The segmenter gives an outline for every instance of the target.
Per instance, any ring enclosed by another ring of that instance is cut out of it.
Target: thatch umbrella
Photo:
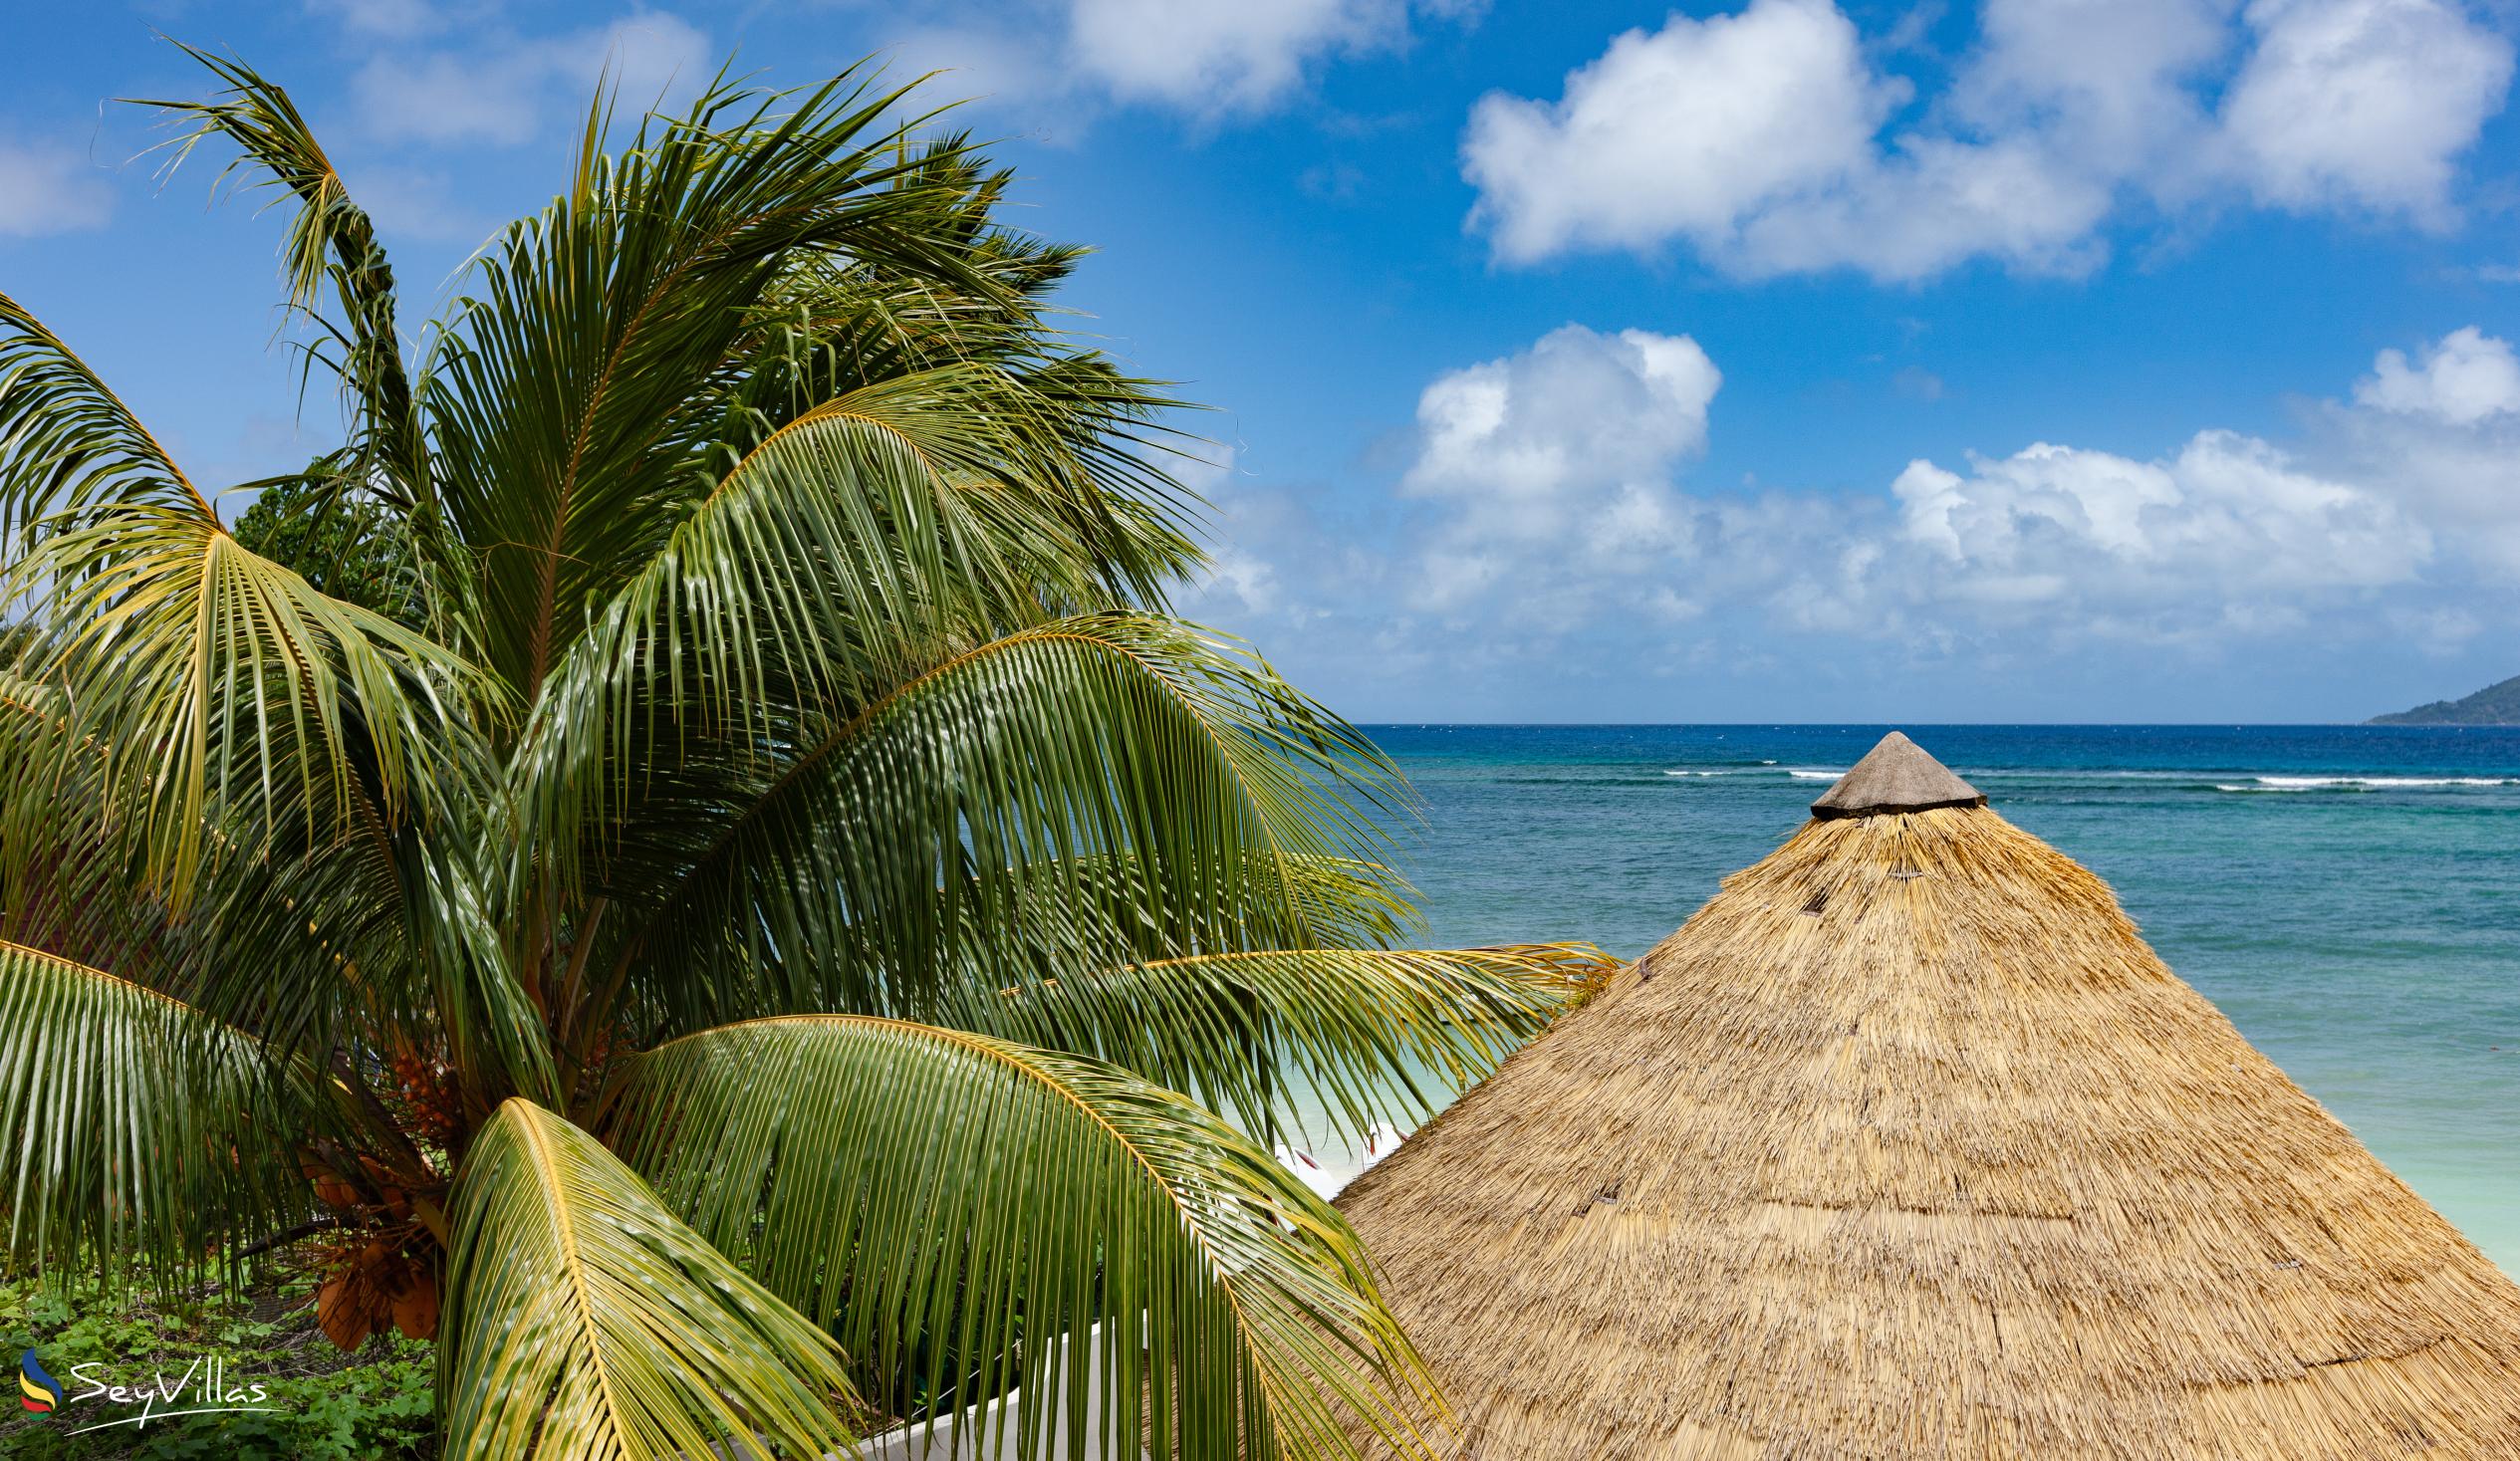
[[[1455,1405],[1459,1455],[1484,1461],[2011,1457],[2255,1458],[2520,1457],[2520,1290],[2155,957],[2100,878],[1987,808],[1977,791],[1894,732],[1814,805],[1815,818],[1774,854],[1732,878],[1687,924],[1353,1184],[1339,1202],[1381,1261],[1386,1292]]]

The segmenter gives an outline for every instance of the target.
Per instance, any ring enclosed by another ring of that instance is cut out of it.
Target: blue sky
[[[156,185],[148,115],[106,98],[198,95],[202,80],[155,32],[234,49],[293,90],[392,247],[412,316],[487,232],[558,185],[575,109],[608,58],[637,95],[686,90],[730,53],[775,84],[810,83],[871,52],[924,71],[1025,175],[1023,225],[1100,248],[1070,297],[1111,349],[1215,408],[1189,423],[1215,444],[1189,472],[1213,503],[1218,572],[1184,608],[1253,641],[1302,684],[1358,720],[2350,720],[2520,673],[2520,142],[2507,105],[2520,12],[2471,0],[1997,0],[1983,5],[1758,0],[1728,7],[1318,0],[623,6],[514,0],[161,1],[9,8],[0,29],[0,285],[71,339],[204,476],[239,480],[300,462],[334,425],[321,405],[301,421],[273,311],[276,226],[244,205],[207,206],[211,168]]]

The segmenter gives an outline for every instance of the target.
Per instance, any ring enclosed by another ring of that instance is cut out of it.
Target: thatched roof
[[[1888,812],[1916,812],[1942,807],[1983,806],[1986,798],[1899,731],[1892,730],[1810,807],[1815,817],[1868,816]]]
[[[1380,1260],[1389,1298],[1456,1406],[1460,1456],[1478,1461],[1817,1461],[1821,1458],[2185,1457],[2318,1461],[2520,1456],[2520,1290],[2158,960],[2098,877],[1973,800],[1971,805],[1816,818],[1767,859],[1736,875],[1687,924],[1353,1184],[1339,1201]]]

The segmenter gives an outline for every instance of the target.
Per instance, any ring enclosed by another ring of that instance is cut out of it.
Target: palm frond
[[[0,923],[45,946],[140,974],[146,984],[250,1032],[278,1055],[307,1056],[338,1043],[340,1022],[356,1013],[380,1028],[442,1039],[487,1108],[509,1093],[550,1096],[557,1088],[545,1027],[506,956],[476,838],[497,816],[476,795],[492,778],[479,764],[479,742],[459,720],[439,725],[428,825],[388,826],[371,802],[355,798],[347,832],[302,804],[297,782],[273,782],[264,835],[219,808],[202,828],[202,855],[171,898],[149,868],[150,848],[118,833],[118,825],[146,825],[162,765],[113,756],[55,688],[0,670],[0,780],[14,789],[0,808]]]
[[[783,733],[782,714],[845,718],[934,662],[936,649],[1040,618],[1041,601],[1095,602],[1108,518],[1035,481],[1061,479],[1063,454],[1008,426],[1031,410],[996,368],[955,364],[870,381],[815,405],[744,450],[562,659],[518,755],[541,855],[565,876],[574,876],[589,830],[638,820],[630,804],[656,771],[641,750],[682,767],[717,756],[747,759]]]
[[[216,518],[208,502],[136,416],[71,349],[14,299],[0,292],[0,539],[15,557],[42,523],[100,502],[142,502]]]
[[[314,1118],[307,1096],[248,1037],[165,995],[98,969],[16,942],[0,943],[0,1194],[10,1255],[42,1264],[90,1264],[116,1272],[132,1259],[159,1278],[197,1268],[218,1238],[279,1223],[306,1211],[290,1146],[309,1132]]]
[[[1083,251],[1050,246],[1008,231],[990,216],[1010,181],[1006,173],[988,173],[970,156],[967,139],[947,136],[921,154],[921,181],[952,200],[933,226],[967,240],[972,268],[1003,287],[983,296],[955,290],[935,279],[867,268],[850,261],[808,257],[785,271],[763,313],[759,342],[746,360],[735,399],[768,418],[786,420],[801,406],[949,365],[986,368],[1000,382],[978,422],[1022,443],[1020,455],[1000,464],[996,486],[1065,516],[1069,533],[1091,549],[1081,568],[1102,585],[1101,595],[1068,601],[1068,612],[1129,604],[1160,609],[1167,586],[1203,561],[1187,525],[1196,501],[1165,468],[1187,440],[1168,417],[1187,407],[1159,382],[1129,376],[1055,328],[1054,311],[1040,301]]]
[[[834,1405],[850,1394],[837,1345],[670,1213],[638,1177],[584,1131],[536,1104],[515,1098],[478,1133],[456,1190],[440,1353],[443,1445],[449,1455],[546,1461],[644,1461],[648,1458],[822,1456],[847,1450],[852,1440]]]
[[[427,1005],[405,1018],[442,1035],[476,1104],[513,1094],[555,1103],[566,1099],[547,1015],[525,983],[510,936],[514,925],[503,923],[492,861],[502,850],[482,843],[483,834],[495,838],[505,822],[476,810],[462,825],[466,836],[417,835],[407,866],[408,902],[425,957]]]
[[[1026,1381],[1014,1437],[1029,1456],[1047,1455],[1049,1371],[1069,1339],[1102,1326],[1101,1371],[1066,1386],[1073,1421],[1088,1403],[1104,1404],[1113,1454],[1134,1453],[1142,1430],[1152,1454],[1183,1459],[1353,1457],[1340,1414],[1357,1416],[1401,1454],[1431,1455],[1406,1417],[1431,1394],[1421,1366],[1378,1294],[1363,1251],[1338,1215],[1241,1134],[1192,1103],[1114,1067],[964,1033],[870,1017],[810,1016],[747,1023],[688,1036],[634,1059],[619,1122],[626,1150],[680,1213],[790,1302],[838,1328],[843,1343],[889,1385],[896,1410],[920,1396],[956,1406]]]
[[[1011,976],[1031,983],[1204,952],[1301,944],[1306,947],[1388,949],[1422,941],[1423,923],[1411,901],[1409,885],[1387,865],[1349,857],[1219,846],[1217,856],[1243,855],[1245,866],[1234,876],[1251,894],[1232,922],[1203,921],[1186,914],[1133,852],[1093,854],[1056,866],[1036,864],[1010,870],[1018,901],[1013,917],[997,927],[971,924],[959,931],[959,950],[971,952],[962,984],[984,993],[1004,990]],[[975,892],[957,903],[969,917],[988,907],[987,900]]]
[[[19,673],[59,688],[83,737],[149,790],[135,831],[146,843],[148,875],[172,906],[184,904],[210,826],[228,826],[258,840],[277,837],[292,810],[308,837],[347,834],[365,817],[395,825],[409,815],[425,818],[457,771],[445,753],[452,726],[491,701],[490,688],[457,656],[378,613],[326,598],[294,572],[244,549],[213,517],[178,509],[118,502],[96,505],[12,563],[0,585],[40,609],[17,660]]]
[[[803,255],[839,254],[984,291],[991,286],[959,260],[960,247],[924,226],[938,204],[894,145],[892,113],[902,96],[850,73],[805,96],[771,96],[719,82],[677,119],[644,121],[627,148],[608,154],[605,101],[592,110],[574,187],[538,217],[513,226],[478,259],[457,313],[437,342],[422,389],[451,523],[481,557],[489,662],[530,701],[598,602],[655,552],[671,520],[658,506],[685,500],[724,419],[726,372],[750,336],[755,311],[784,266]]]
[[[1027,617],[1044,572],[1066,573],[1089,555],[1051,514],[1002,507],[963,486],[1004,442],[987,420],[988,371],[944,366],[834,396],[778,427],[735,459],[654,555],[610,599],[592,633],[575,644],[551,687],[543,720],[616,733],[641,713],[692,718],[697,729],[743,725],[757,701],[780,692],[812,703],[863,704],[905,668],[914,650],[943,636]],[[607,744],[601,735],[580,743],[591,753]]]
[[[217,101],[142,101],[196,124],[171,142],[169,173],[207,136],[223,136],[240,150],[225,171],[258,173],[257,184],[274,188],[296,202],[283,249],[283,270],[290,307],[324,328],[329,338],[308,348],[306,362],[329,364],[342,382],[354,440],[357,480],[407,511],[428,491],[424,441],[396,331],[394,277],[368,213],[352,200],[341,175],[286,92],[239,61],[178,42],[176,46],[225,84]],[[324,315],[318,302],[329,282],[337,315]]]
[[[850,1009],[925,1018],[938,989],[979,977],[1002,985],[1103,967],[1151,939],[1166,952],[1314,943],[1290,890],[1295,865],[1329,857],[1378,867],[1399,786],[1373,745],[1230,642],[1168,619],[1114,613],[1046,623],[941,657],[854,713],[806,712],[733,754],[666,761],[670,740],[644,758],[638,815],[621,822],[596,886],[625,904],[633,990],[675,1029],[755,1013]],[[1119,944],[1094,929],[1117,918],[1142,926]]]
[[[943,1019],[960,1028],[1110,1062],[1231,1114],[1265,1142],[1284,1134],[1292,1098],[1309,1096],[1345,1135],[1363,1135],[1384,1119],[1422,1120],[1459,1089],[1477,1080],[1577,999],[1589,979],[1616,962],[1587,945],[1534,945],[1435,951],[1362,948],[1251,949],[1187,955],[969,995],[953,1003]]]

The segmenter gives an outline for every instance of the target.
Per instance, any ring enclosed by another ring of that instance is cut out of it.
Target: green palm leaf
[[[406,357],[385,249],[289,95],[235,60],[192,50],[218,92],[177,104],[176,161],[211,141],[285,209],[284,290],[309,369],[339,378],[346,436],[281,483],[296,501],[350,502],[391,549],[390,615],[322,593],[297,532],[238,539],[144,426],[64,343],[6,296],[0,305],[0,1200],[17,1254],[56,1263],[136,1251],[157,1276],[301,1227],[315,1204],[352,1238],[324,1262],[335,1335],[446,1320],[439,1400],[449,1455],[821,1455],[847,1443],[847,1351],[899,1415],[1025,1387],[1021,1442],[1037,1449],[1062,1343],[1099,1326],[1107,1364],[1063,1403],[1108,1408],[1114,1442],[1176,1457],[1345,1457],[1352,1422],[1414,1454],[1426,1381],[1341,1220],[1198,1096],[1269,1137],[1301,1096],[1347,1127],[1419,1110],[1549,1016],[1599,956],[1571,945],[1411,953],[1409,891],[1386,854],[1408,794],[1373,744],[1238,644],[1164,615],[1164,595],[1200,558],[1167,458],[1174,401],[1061,331],[1053,296],[1082,253],[1003,226],[1010,179],[857,70],[813,91],[772,95],[718,78],[686,112],[618,128],[599,94],[561,195],[484,247]]]
[[[506,1103],[479,1133],[457,1189],[441,1360],[445,1453],[470,1458],[627,1461],[707,1455],[820,1457],[851,1444],[834,1405],[849,1393],[837,1346],[664,1208],[637,1177],[581,1128],[519,1098]]]
[[[477,259],[458,312],[438,338],[419,393],[436,429],[434,463],[451,523],[481,557],[486,656],[529,701],[598,604],[656,550],[671,519],[659,507],[687,500],[727,406],[716,378],[748,346],[755,311],[791,259],[837,253],[985,291],[992,286],[962,261],[963,248],[927,229],[940,204],[883,123],[902,96],[846,75],[804,96],[770,96],[721,84],[708,89],[681,118],[644,121],[623,150],[607,151],[609,101],[592,108],[572,187],[539,216],[512,226]]]
[[[1427,1454],[1405,1416],[1430,1395],[1421,1367],[1378,1294],[1362,1248],[1337,1214],[1240,1133],[1185,1099],[1108,1065],[954,1031],[867,1017],[811,1016],[746,1023],[686,1037],[633,1060],[618,1124],[630,1157],[711,1241],[745,1258],[773,1291],[838,1328],[844,1343],[889,1383],[895,1410],[922,1396],[959,1404],[1028,1380],[1017,1426],[1028,1455],[1045,1455],[1047,1420],[1030,1397],[1048,1394],[1060,1339],[1103,1326],[1102,1372],[1067,1386],[1074,1413],[1099,1396],[1114,1452],[1134,1449],[1142,1430],[1154,1455],[1185,1458],[1353,1456],[1339,1417],[1352,1413],[1404,1454]]]
[[[82,360],[16,301],[0,292],[0,530],[9,534],[13,553],[23,551],[29,534],[46,518],[103,501],[141,501],[211,515],[207,502],[144,425]]]
[[[991,979],[999,985],[1089,970],[1130,956],[1103,928],[1121,922],[1150,928],[1167,952],[1263,938],[1276,945],[1308,941],[1304,905],[1288,896],[1294,868],[1332,858],[1375,867],[1386,833],[1371,814],[1397,802],[1397,788],[1378,751],[1255,659],[1188,625],[1144,615],[1107,614],[1038,625],[950,655],[853,714],[802,712],[749,755],[695,758],[644,780],[645,800],[615,840],[602,887],[635,909],[628,933],[636,989],[678,1028],[751,1013],[851,1009],[923,1017],[941,991]]]
[[[11,565],[0,590],[35,601],[41,613],[17,660],[24,677],[56,685],[79,712],[83,756],[90,742],[148,783],[137,832],[146,846],[148,873],[171,903],[182,905],[212,823],[226,823],[258,841],[292,834],[281,822],[294,809],[300,837],[347,835],[364,816],[389,824],[433,811],[462,772],[446,753],[465,699],[485,699],[484,686],[458,657],[378,613],[322,596],[294,571],[247,551],[207,512],[117,502],[80,512]]]
[[[1501,1059],[1570,1005],[1591,978],[1615,962],[1588,945],[1537,945],[1440,951],[1360,948],[1244,949],[1150,960],[1098,972],[977,993],[953,1004],[944,1018],[960,1028],[1111,1062],[1237,1117],[1264,1141],[1279,1137],[1291,1096],[1310,1096],[1345,1133],[1362,1133],[1385,1118],[1423,1119],[1453,1091],[1484,1077]]]
[[[250,1038],[173,999],[109,973],[23,944],[0,941],[0,1181],[10,1254],[42,1264],[93,1263],[114,1274],[131,1256],[162,1276],[196,1269],[217,1236],[274,1225],[306,1211],[289,1146],[312,1132],[317,1119],[304,1088],[284,1079]]]
[[[1040,564],[1074,564],[1084,549],[1054,513],[1009,507],[1013,494],[979,494],[964,486],[991,430],[953,432],[936,418],[956,406],[955,419],[988,418],[986,392],[973,401],[968,369],[942,368],[832,397],[775,429],[737,458],[638,573],[610,599],[592,633],[572,646],[546,694],[523,761],[536,768],[546,821],[562,834],[590,818],[618,814],[618,795],[635,781],[636,764],[619,753],[618,739],[660,710],[702,735],[721,727],[755,735],[778,703],[865,704],[914,665],[917,646],[1029,615]],[[587,806],[550,801],[561,796],[595,799]]]
[[[550,1096],[556,1080],[544,1026],[508,961],[474,843],[456,830],[487,815],[464,794],[487,777],[477,767],[431,786],[440,826],[394,828],[365,797],[352,800],[347,831],[306,809],[288,782],[272,786],[265,835],[220,808],[201,824],[202,855],[173,898],[149,872],[150,852],[116,829],[147,826],[162,767],[110,757],[105,736],[85,733],[70,696],[0,670],[0,778],[14,789],[0,810],[0,902],[8,925],[50,947],[107,952],[116,968],[145,952],[147,984],[253,1034],[277,1053],[304,1057],[343,1042],[343,1019],[356,1013],[385,1030],[435,1031],[452,1049],[488,1104],[513,1092]],[[443,765],[461,766],[479,748],[459,724],[441,726]]]
[[[306,350],[307,365],[328,364],[341,380],[354,425],[357,478],[407,509],[425,498],[424,434],[416,416],[396,329],[394,277],[368,214],[352,200],[342,177],[285,91],[236,61],[178,43],[180,49],[225,84],[219,100],[141,102],[198,123],[175,141],[168,174],[207,136],[223,136],[240,149],[226,171],[260,173],[259,181],[296,201],[283,251],[288,305],[321,328],[324,337]],[[321,314],[318,299],[329,281],[337,315]]]
[[[1057,578],[1082,572],[1105,592],[1064,606],[1069,612],[1120,599],[1159,609],[1170,582],[1195,569],[1200,557],[1183,515],[1196,502],[1162,468],[1181,438],[1157,413],[1184,404],[1160,394],[1160,382],[1131,378],[1095,351],[1080,348],[1047,327],[1059,310],[1047,301],[1085,252],[1013,233],[991,216],[1011,186],[1012,173],[987,168],[972,154],[967,137],[949,134],[918,149],[920,185],[946,201],[931,226],[966,243],[970,268],[996,286],[985,294],[843,260],[807,256],[788,267],[766,303],[758,349],[748,362],[739,398],[771,418],[790,419],[796,408],[944,366],[985,367],[997,382],[984,417],[965,414],[953,426],[959,435],[979,427],[1021,443],[1025,466],[997,474],[994,483],[1031,504],[1051,504],[1090,548],[1077,565],[1049,565]]]

